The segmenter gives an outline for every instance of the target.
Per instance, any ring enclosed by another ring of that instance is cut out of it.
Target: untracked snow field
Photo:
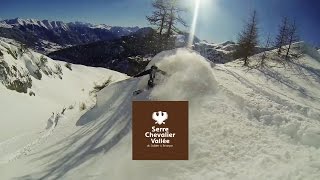
[[[97,101],[91,103],[91,107],[79,113],[78,109],[68,110],[55,128],[46,130],[45,123],[48,117],[43,117],[42,129],[44,133],[50,131],[50,135],[45,138],[39,137],[39,143],[27,145],[30,149],[14,159],[3,162],[0,166],[1,179],[99,179],[124,180],[131,179],[135,180],[148,179],[195,179],[260,179],[271,180],[320,179],[320,60],[318,52],[309,48],[303,44],[299,44],[294,48],[302,51],[303,55],[288,65],[282,65],[273,61],[272,51],[270,55],[268,66],[255,69],[244,68],[242,62],[236,61],[222,65],[214,65],[195,52],[184,49],[180,49],[161,53],[154,58],[149,65],[154,64],[169,74],[168,78],[160,79],[157,86],[150,91],[145,91],[137,96],[132,97],[132,92],[144,86],[148,77],[128,79],[114,83],[97,93]],[[131,100],[189,100],[189,142],[190,152],[188,161],[133,161],[131,149]],[[11,112],[16,111],[15,106],[6,103]],[[251,59],[258,61],[261,55],[258,54]],[[56,102],[63,102],[57,93]],[[24,119],[19,119],[13,119],[17,124]],[[0,146],[0,152],[3,148],[5,141]],[[8,114],[6,118],[13,117]]]

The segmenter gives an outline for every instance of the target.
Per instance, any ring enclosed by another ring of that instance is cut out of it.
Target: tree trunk
[[[160,30],[161,31],[159,32],[161,37],[163,29],[165,18],[165,12],[162,16],[161,23]]]
[[[171,34],[173,23],[173,6],[170,10],[170,18],[168,26],[167,37],[169,39]]]
[[[281,55],[282,50],[282,46],[281,45],[278,49],[278,53],[277,51],[278,55]]]
[[[244,59],[244,66],[248,66],[248,58],[247,55]]]
[[[288,46],[287,52],[285,58],[287,59],[288,58],[291,47],[293,38],[293,36],[291,35],[289,43],[289,48]]]

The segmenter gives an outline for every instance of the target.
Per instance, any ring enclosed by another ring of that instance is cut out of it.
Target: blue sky
[[[296,20],[299,27],[299,32],[302,39],[313,44],[320,45],[320,1],[316,0],[201,0],[200,12],[197,27],[197,36],[210,42],[220,42],[228,40],[236,40],[238,34],[243,27],[244,23],[251,12],[255,9],[257,10],[260,22],[259,27],[260,27],[261,43],[265,38],[269,33],[273,36],[276,34],[278,25],[284,15]],[[0,13],[0,18],[5,19],[20,17],[25,18],[60,20],[68,22],[75,21],[82,21],[97,24],[102,23],[111,25],[130,26],[148,26],[145,16],[151,13],[151,0],[53,0],[11,0],[9,1],[1,0]],[[194,0],[182,0],[184,5],[190,10],[189,14],[183,15],[187,22],[191,22]]]

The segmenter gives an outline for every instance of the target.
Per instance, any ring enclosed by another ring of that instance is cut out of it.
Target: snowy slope
[[[126,78],[126,75],[102,68],[94,68],[77,65],[71,65],[72,71],[65,66],[65,62],[55,61],[47,57],[33,51],[29,51],[21,55],[19,52],[19,47],[12,40],[11,44],[4,42],[2,38],[0,41],[0,50],[3,54],[3,57],[0,57],[0,97],[1,101],[0,106],[1,121],[0,140],[0,164],[16,157],[16,152],[24,148],[30,143],[34,143],[48,132],[44,132],[49,120],[53,113],[57,114],[62,112],[63,108],[74,108],[77,112],[83,103],[89,104],[95,101],[93,94],[90,94],[96,84],[100,84],[110,78],[114,82],[118,80]],[[6,86],[15,81],[30,83],[30,87],[26,88],[26,93],[8,89]],[[43,65],[37,66],[41,58],[46,58],[47,62]],[[41,75],[41,79],[33,75],[36,70]],[[17,52],[16,59],[7,51]],[[57,72],[56,67],[61,67],[61,72]],[[23,78],[19,75],[22,74]]]
[[[182,49],[161,53],[154,58],[151,63],[156,63],[160,69],[164,70],[171,75],[152,90],[144,92],[138,96],[132,97],[132,92],[146,83],[146,78],[136,79],[130,79],[113,84],[99,92],[97,96],[97,104],[83,115],[73,111],[68,111],[65,116],[68,120],[61,123],[44,142],[21,155],[13,161],[0,165],[0,172],[4,179],[14,178],[29,179],[167,179],[299,179],[320,179],[320,131],[320,88],[320,58],[313,56],[311,50],[301,44],[296,47],[296,51],[302,50],[303,55],[288,67],[284,67],[274,63],[271,51],[267,65],[272,68],[250,69],[242,67],[238,61],[221,65],[215,65],[211,64],[198,54],[191,51]],[[131,100],[189,100],[190,144],[190,153],[188,161],[131,161]],[[252,59],[259,60],[261,55],[256,55]]]

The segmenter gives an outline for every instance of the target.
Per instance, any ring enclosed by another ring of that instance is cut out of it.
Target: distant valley
[[[77,22],[73,22],[67,23],[60,21],[37,20],[31,19],[23,19],[18,18],[5,20],[0,21],[0,37],[10,38],[22,43],[32,48],[37,51],[45,54],[54,51],[67,47],[89,43],[104,40],[111,40],[119,38],[128,35],[137,31],[141,28],[137,27],[123,27],[104,25],[106,24],[94,25],[89,23]]]

